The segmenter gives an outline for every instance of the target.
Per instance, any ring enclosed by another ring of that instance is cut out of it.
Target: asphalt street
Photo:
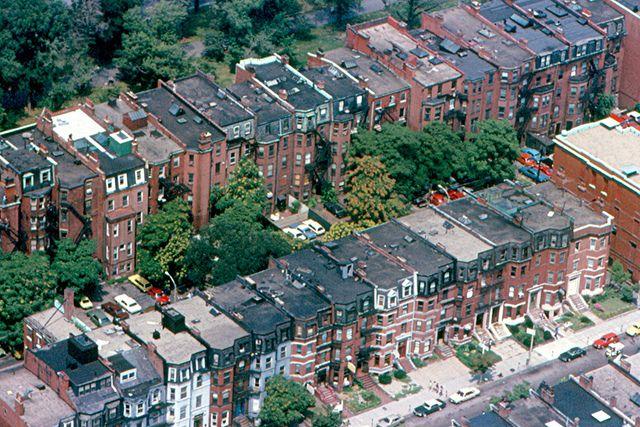
[[[405,426],[419,426],[440,427],[451,426],[451,419],[458,420],[464,416],[469,418],[479,414],[487,409],[491,398],[495,396],[499,396],[512,389],[515,385],[525,381],[529,382],[534,389],[543,381],[553,385],[571,374],[576,375],[591,371],[607,364],[607,360],[604,354],[604,350],[597,350],[589,347],[585,356],[568,363],[555,360],[534,367],[517,374],[512,375],[505,378],[484,383],[479,386],[481,393],[480,397],[463,403],[459,405],[455,405],[449,402],[444,410],[424,418],[420,418],[413,415],[407,416]],[[626,336],[621,336],[621,340],[625,345],[624,353],[630,355],[637,353],[640,349],[640,338],[633,339]]]

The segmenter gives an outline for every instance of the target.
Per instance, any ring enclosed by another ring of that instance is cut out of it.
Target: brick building
[[[596,210],[608,213],[614,217],[614,229],[612,234],[611,257],[620,261],[632,274],[635,281],[640,279],[640,259],[637,247],[640,234],[638,213],[640,208],[637,175],[640,170],[633,160],[637,154],[636,145],[640,140],[640,127],[635,116],[612,116],[598,122],[583,125],[557,136],[554,156],[556,173],[552,179],[559,186],[582,200]]]

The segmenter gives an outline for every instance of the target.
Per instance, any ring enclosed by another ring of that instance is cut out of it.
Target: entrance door
[[[325,368],[317,372],[317,381],[320,385],[320,383],[325,383],[327,379],[327,368]]]
[[[398,343],[398,353],[400,358],[402,358],[406,357],[407,345],[407,340],[405,340]]]
[[[441,327],[437,330],[437,343],[443,343],[445,340],[445,326]]]
[[[484,313],[478,313],[480,314],[476,314],[476,319],[475,323],[476,327],[481,328],[483,328],[484,327],[483,322],[484,317]]]
[[[573,295],[578,293],[579,289],[580,275],[571,278],[568,283],[567,290],[567,295]]]
[[[203,415],[201,414],[194,418],[193,426],[196,427],[202,427],[203,425]]]
[[[493,325],[493,323],[498,323],[501,321],[500,316],[500,305],[496,306],[491,309],[491,317],[490,321]]]

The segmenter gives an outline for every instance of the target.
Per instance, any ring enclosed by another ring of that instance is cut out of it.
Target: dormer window
[[[118,176],[118,187],[122,189],[127,187],[127,175],[125,174],[121,174],[119,175]]]
[[[32,173],[28,173],[23,176],[23,188],[25,188],[32,187],[34,184],[34,176]]]
[[[120,373],[120,382],[122,383],[130,381],[135,380],[137,376],[137,372],[135,368],[131,370],[125,371]]]
[[[137,169],[135,172],[135,180],[136,184],[140,184],[144,182],[144,170],[142,169]]]
[[[115,179],[113,178],[108,178],[106,181],[106,189],[107,193],[111,193],[111,192],[115,191]]]
[[[51,170],[47,169],[40,172],[40,181],[43,182],[47,182],[51,180]]]

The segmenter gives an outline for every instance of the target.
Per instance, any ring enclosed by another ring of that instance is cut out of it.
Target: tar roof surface
[[[174,364],[180,364],[190,361],[193,354],[206,350],[204,346],[200,343],[186,331],[175,334],[169,330],[162,327],[162,315],[158,310],[132,316],[125,321],[130,328],[130,331],[145,343],[151,343],[155,345],[158,353],[166,362]],[[157,331],[161,334],[159,339],[153,339],[153,331]]]
[[[144,159],[153,164],[156,164],[168,161],[172,155],[182,152],[183,148],[177,143],[164,134],[153,125],[148,122],[146,126],[142,128],[130,131],[134,136],[138,144],[138,152]],[[120,128],[126,128],[122,121],[123,115],[135,111],[122,100],[118,99],[110,103],[104,103],[95,105],[95,111],[97,116],[103,118],[108,117]]]
[[[296,280],[287,279],[280,269],[276,268],[271,268],[255,274],[250,277],[256,284],[258,290],[266,295],[271,295],[278,301],[282,301],[281,307],[289,314],[297,319],[310,319],[316,317],[319,311],[330,309],[331,305],[315,290]]]
[[[282,90],[286,90],[287,94],[286,101],[299,110],[312,110],[323,104],[327,103],[328,99],[303,79],[302,79],[284,64],[276,60],[269,62],[247,64],[255,68],[256,78],[277,94]]]
[[[0,143],[0,156],[4,157],[16,171],[20,174],[39,169],[50,167],[53,165],[47,159],[30,148],[26,148],[24,139],[22,135],[24,131],[13,133],[4,133],[0,135],[0,138],[4,138],[12,143],[18,150],[14,150],[11,146]],[[33,134],[32,130],[27,132]]]
[[[269,123],[279,119],[291,117],[291,113],[271,96],[265,92],[263,88],[257,86],[249,80],[244,82],[235,84],[226,89],[233,95],[244,105],[251,109],[256,116],[258,125]]]
[[[141,345],[119,328],[112,324],[108,324],[88,332],[86,335],[97,344],[99,353],[101,357],[106,358]]]
[[[220,141],[225,139],[224,133],[206,120],[201,119],[201,124],[194,121],[194,117],[200,117],[200,115],[172,94],[165,88],[156,88],[144,92],[138,93],[138,103],[145,104],[144,109],[153,114],[161,121],[162,125],[183,142],[189,149],[198,149],[200,134],[204,132],[209,132],[212,136],[212,142]],[[172,115],[168,109],[174,104],[180,106],[185,113],[177,117]],[[185,119],[186,123],[179,123],[177,119]]]
[[[475,235],[459,225],[454,221],[449,220],[446,216],[431,208],[425,208],[417,211],[407,216],[398,219],[398,221],[408,227],[416,233],[444,250],[460,261],[464,262],[468,262],[476,260],[479,254],[492,249],[492,246],[485,240]]]
[[[636,377],[635,381],[628,376],[622,373],[616,368],[610,364],[608,364],[587,374],[593,378],[593,389],[600,396],[607,401],[611,401],[612,397],[616,399],[616,407],[626,415],[632,418],[640,417],[640,407],[631,401],[631,397],[640,392],[640,386],[637,381],[640,381],[640,377]],[[640,362],[640,354],[636,354],[627,358],[631,365],[636,367]]]
[[[515,14],[526,19],[531,19],[522,14],[515,8],[509,5],[502,0],[491,0],[482,5],[480,12],[485,18],[498,25],[502,25],[505,20],[510,24],[515,26],[516,32],[511,35],[517,39],[524,38],[527,42],[527,46],[538,54],[553,52],[566,46],[561,40],[551,35],[546,34],[541,31],[541,27],[537,24],[525,28],[510,18]],[[526,9],[533,6],[527,6]],[[525,7],[522,3],[520,6]],[[541,9],[537,6],[536,9]]]
[[[316,85],[319,83],[324,83],[324,90],[328,93],[335,99],[342,99],[356,96],[364,93],[364,89],[359,86],[358,83],[350,78],[337,68],[332,65],[308,69],[301,72]]]
[[[580,227],[590,225],[604,225],[609,221],[605,216],[596,212],[590,208],[588,203],[564,190],[558,187],[550,181],[532,186],[528,190],[554,205],[556,209],[562,210],[564,214],[568,215],[573,218],[575,227]]]
[[[365,78],[369,89],[378,97],[388,94],[395,93],[409,89],[410,85],[390,70],[378,62],[363,54],[347,48],[339,48],[325,53],[325,57],[344,69],[356,78]],[[353,65],[353,67],[345,65],[347,64]]]
[[[463,72],[466,80],[473,81],[484,79],[487,73],[492,73],[496,71],[496,67],[476,54],[474,51],[460,47],[459,53],[451,53],[442,48],[441,45],[444,39],[426,30],[417,29],[410,32],[413,36],[421,40],[425,40],[427,46],[440,55],[445,58]],[[458,54],[463,52],[463,55]]]
[[[228,312],[235,316],[253,332],[258,335],[265,335],[274,333],[279,326],[291,321],[285,313],[265,299],[254,292],[249,286],[237,280],[235,280],[213,288],[208,291],[214,302],[218,304]]]
[[[511,403],[511,409],[508,416],[509,420],[513,421],[517,426],[536,427],[547,427],[550,422],[555,421],[563,425],[564,419],[554,411],[545,403],[538,398],[525,398]]]
[[[557,135],[556,140],[567,143],[582,155],[593,161],[589,163],[602,164],[621,179],[629,183],[636,188],[636,191],[640,191],[640,174],[635,174],[627,177],[621,169],[632,166],[640,170],[640,146],[640,131],[632,127],[621,129],[619,125],[612,129],[604,125],[614,119],[609,119],[604,120],[579,126],[567,131],[562,135]]]
[[[510,243],[522,243],[530,240],[531,236],[528,232],[517,226],[511,221],[469,197],[465,197],[442,205],[440,209],[469,228],[495,244],[500,245]]]
[[[547,14],[547,18],[541,18],[545,23],[551,19],[556,22],[560,22],[560,26],[553,25],[551,28],[555,30],[562,28],[562,35],[568,39],[572,43],[579,43],[594,39],[603,38],[602,34],[587,24],[582,24],[578,22],[578,18],[570,13],[564,16],[559,17],[553,14],[549,9],[555,10],[555,8],[561,9],[566,12],[568,12],[562,3],[551,0],[519,0],[515,3],[525,10],[532,9],[542,10]]]
[[[230,318],[209,304],[202,298],[198,295],[172,303],[172,308],[184,315],[186,325],[192,330],[199,332],[199,336],[212,348],[221,350],[233,347],[235,340],[249,336],[248,332],[246,331]]]
[[[72,383],[76,385],[85,384],[92,381],[109,374],[109,370],[101,362],[97,360],[82,364],[69,354],[69,339],[64,340],[53,344],[47,348],[40,349],[35,352],[36,357],[40,359],[54,371],[58,372],[62,371],[66,373]],[[78,336],[73,339],[81,337],[82,336]]]
[[[221,126],[225,127],[229,125],[251,119],[253,115],[240,105],[228,97],[226,91],[206,77],[199,73],[194,75],[175,80],[175,91],[185,98],[199,110]]]
[[[386,251],[389,255],[402,258],[421,274],[428,275],[438,272],[443,267],[453,263],[453,258],[426,241],[417,233],[404,226],[399,223],[393,221],[368,229],[363,232],[371,238],[372,243]]]
[[[613,20],[624,17],[624,15],[613,8],[603,0],[576,0],[578,6],[589,11],[592,15],[592,19],[595,23],[600,24]],[[577,8],[575,8],[576,11],[579,12]],[[622,2],[624,5],[624,0]]]
[[[364,262],[366,267],[362,268],[366,273],[366,278],[380,288],[392,289],[396,288],[401,280],[411,276],[413,272],[407,270],[373,249],[368,245],[360,241],[354,236],[349,236],[344,238],[334,241],[331,250],[338,259],[345,261]]]
[[[144,161],[132,153],[118,157],[112,158],[102,153],[98,153],[98,157],[100,161],[100,167],[104,172],[108,176],[144,167],[145,165]]]
[[[554,386],[554,407],[556,408],[570,419],[580,418],[580,427],[621,427],[625,424],[622,418],[588,392],[581,387],[573,380],[568,380]],[[597,421],[592,415],[600,411],[604,412],[611,418],[602,422]]]
[[[340,271],[335,262],[331,260],[327,257],[311,249],[306,249],[292,253],[282,258],[289,264],[289,268],[297,274],[301,275],[305,281],[320,286],[325,289],[324,295],[331,301],[340,304],[349,304],[357,301],[358,297],[364,295],[373,293],[373,287],[365,282],[354,277],[342,278]]]
[[[417,43],[406,35],[401,33],[393,26],[387,22],[370,26],[358,28],[358,32],[368,38],[368,45],[380,53],[391,51],[391,60],[398,63],[400,69],[405,61],[397,56],[396,49],[403,53],[409,55],[412,50],[416,48]],[[414,79],[426,87],[448,81],[460,77],[460,73],[455,69],[444,62],[435,65],[430,62],[428,56],[423,59],[416,58],[418,66],[415,70]]]
[[[478,32],[487,27],[485,23],[462,8],[456,7],[435,12],[433,16],[441,16],[443,19],[443,25],[450,33],[455,34],[462,33],[461,37],[469,43],[482,47],[487,54],[491,55],[492,60],[499,65],[508,68],[514,68],[519,66],[524,62],[531,58],[531,54],[506,37],[492,30],[493,37],[489,38],[483,36]]]
[[[124,382],[116,381],[118,388],[125,390],[129,393],[136,394],[140,394],[145,391],[150,387],[161,383],[161,377],[152,364],[147,355],[147,350],[142,347],[137,347],[112,356],[109,360],[113,365],[114,361],[124,369],[128,366],[136,369],[136,378]],[[116,369],[117,372],[122,372],[124,371]]]
[[[469,427],[512,427],[512,425],[506,421],[494,412],[492,411],[488,411],[476,416],[469,419]]]
[[[629,9],[637,14],[640,7],[640,0],[619,0],[620,3]]]
[[[54,390],[45,386],[44,389],[37,388],[43,385],[42,381],[21,365],[19,367],[11,368],[0,372],[0,397],[5,403],[9,407],[13,408],[15,404],[15,397],[18,393],[24,396],[29,392],[29,398],[24,400],[24,413],[21,417],[29,426],[48,427],[57,427],[62,419],[74,416],[75,412],[67,403],[60,398]]]

